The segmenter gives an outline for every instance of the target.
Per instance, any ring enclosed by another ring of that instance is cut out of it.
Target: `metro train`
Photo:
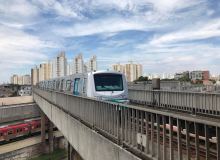
[[[0,141],[10,141],[8,140],[18,137],[25,136],[38,132],[42,131],[41,130],[41,119],[39,118],[35,119],[32,119],[26,120],[22,123],[21,123],[10,125],[1,126],[0,129]],[[48,128],[48,119],[45,119],[45,130],[49,129]]]
[[[36,84],[38,88],[45,89],[59,91],[60,91],[71,94],[78,95],[86,97],[95,98],[101,100],[111,101],[113,102],[120,103],[129,104],[128,90],[125,76],[123,73],[116,71],[112,71],[106,70],[104,71],[96,71],[88,72],[77,74],[61,77],[40,81]]]

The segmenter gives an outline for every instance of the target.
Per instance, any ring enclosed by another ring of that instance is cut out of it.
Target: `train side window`
[[[74,95],[79,95],[79,87],[80,79],[78,78],[75,79],[74,88]]]
[[[13,133],[13,131],[11,129],[9,132],[8,130],[8,135],[12,135]]]
[[[60,81],[58,81],[60,80],[56,81],[56,89],[59,90]]]
[[[88,79],[84,78],[83,89],[83,93],[87,92],[86,91],[87,80]]]
[[[66,83],[66,91],[70,91],[71,87],[71,83],[72,81],[71,80],[67,80]]]
[[[61,80],[61,90],[63,90],[63,86],[64,80],[65,79]]]

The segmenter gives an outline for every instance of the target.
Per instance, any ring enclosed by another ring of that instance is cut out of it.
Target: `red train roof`
[[[41,123],[41,120],[37,120],[39,121],[34,121],[29,124],[32,124]],[[49,119],[45,119],[46,123],[48,120]]]
[[[24,123],[26,124],[22,124],[8,127],[2,128],[1,127],[0,131],[3,131],[17,128],[22,127],[28,126],[28,123]]]

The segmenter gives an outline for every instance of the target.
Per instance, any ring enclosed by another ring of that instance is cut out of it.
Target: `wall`
[[[10,152],[4,154],[0,154],[0,159],[3,160],[24,160],[41,155],[42,154],[43,154],[42,146],[41,142],[40,144],[33,145],[25,148]],[[64,137],[54,138],[54,149],[62,148],[66,148],[67,150],[67,142]],[[49,143],[47,140],[46,145],[46,153],[49,153]]]

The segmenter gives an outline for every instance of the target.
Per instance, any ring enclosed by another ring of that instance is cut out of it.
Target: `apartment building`
[[[72,59],[72,74],[83,73],[84,71],[84,62],[82,58],[82,54],[80,53],[81,54],[77,54],[79,55],[74,58],[76,59]]]
[[[67,74],[67,59],[65,57],[65,53],[63,50],[60,55],[59,53],[58,56],[53,58],[53,68],[52,70],[53,74],[53,78],[64,76],[68,75]]]
[[[30,75],[24,75],[22,76],[23,80],[22,78],[22,84],[25,85],[30,85],[31,83],[31,79]]]
[[[33,70],[32,68],[31,71],[31,85],[36,85],[37,82],[39,82],[39,68],[38,70],[37,65],[35,65]]]
[[[121,65],[120,63],[116,63],[116,64],[112,66],[113,70],[117,71],[121,71],[120,72],[125,74],[127,82],[132,82],[144,74],[142,72],[142,65],[138,63],[135,64],[131,62],[129,62],[129,63]]]
[[[39,73],[39,81],[48,79],[52,78],[51,75],[51,69],[50,60],[49,59],[45,62],[47,63],[44,63],[40,64]]]
[[[87,66],[87,71],[91,71],[98,70],[97,59],[96,55],[95,57],[94,55],[93,58],[92,57],[89,61],[88,59]]]
[[[71,65],[67,64],[67,75],[70,75],[70,66]]]

